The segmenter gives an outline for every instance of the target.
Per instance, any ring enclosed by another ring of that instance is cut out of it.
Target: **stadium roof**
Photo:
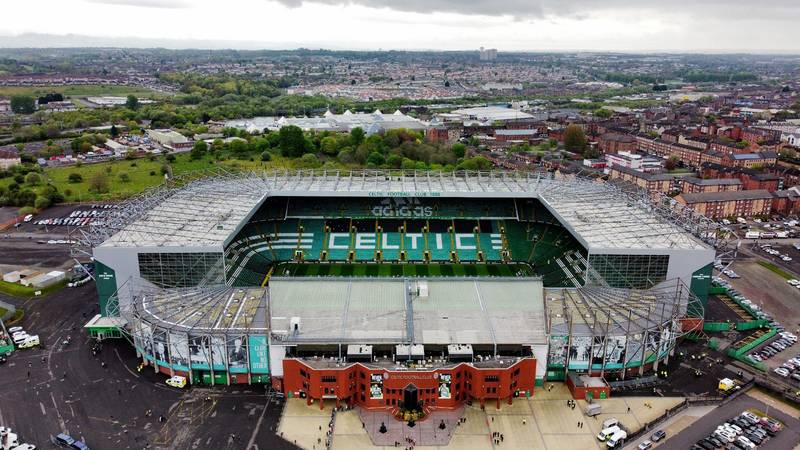
[[[465,108],[453,110],[450,114],[461,116],[465,120],[471,119],[486,122],[521,119],[530,119],[534,117],[530,114],[512,108],[497,106],[488,106],[484,107]]]
[[[220,175],[180,184],[178,179],[171,183],[177,187],[166,186],[128,202],[115,209],[107,223],[92,226],[87,236],[94,246],[152,247],[221,246],[228,242],[267,196],[362,197],[400,197],[539,198],[589,251],[676,249],[708,250],[696,236],[709,236],[715,224],[671,199],[656,203],[640,192],[628,192],[613,184],[576,176],[560,177],[547,173],[487,172],[393,172],[365,170],[360,171],[322,171],[274,172]]]
[[[273,335],[284,336],[284,341],[298,343],[354,343],[375,344],[379,343],[452,344],[529,344],[546,342],[542,281],[535,279],[499,280],[464,280],[342,279],[338,280],[274,278],[270,282],[270,295],[271,325]],[[293,318],[299,318],[300,323],[298,332],[291,331]],[[419,286],[427,283],[427,296],[419,295]]]
[[[134,301],[132,307],[136,315],[146,318],[147,322],[164,329],[176,332],[189,332],[209,334],[229,334],[233,333],[252,334],[265,334],[268,330],[268,316],[267,297],[264,289],[238,289],[225,286],[217,286],[209,288],[199,288],[177,289],[159,291],[154,289],[142,295]]]
[[[571,288],[547,288],[544,293],[548,317],[550,335],[569,335],[580,336],[603,335],[621,336],[639,334],[645,331],[662,328],[678,317],[683,317],[689,308],[696,311],[699,307],[696,299],[685,285],[678,280],[668,280],[648,290],[636,290],[595,286],[589,286],[577,289]]]

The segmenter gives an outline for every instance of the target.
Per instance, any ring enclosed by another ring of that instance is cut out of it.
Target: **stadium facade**
[[[622,377],[640,374],[668,359],[677,340],[702,313],[719,236],[715,224],[666,198],[654,199],[645,194],[588,178],[540,173],[479,172],[467,173],[361,171],[353,172],[309,171],[217,175],[173,182],[126,202],[108,221],[87,231],[80,242],[94,258],[102,314],[123,317],[139,354],[158,371],[188,375],[195,384],[270,382],[283,392],[374,407],[396,408],[413,400],[428,406],[449,407],[466,400],[506,402],[520,395],[531,395],[535,385],[546,379],[563,379],[568,370]]]

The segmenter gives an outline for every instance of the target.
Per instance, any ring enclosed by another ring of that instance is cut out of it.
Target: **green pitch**
[[[331,263],[326,264],[316,263],[281,263],[276,266],[272,276],[314,277],[322,276],[345,277],[504,277],[529,276],[535,275],[533,268],[527,264],[516,263],[506,264],[414,264],[405,263],[401,264]]]

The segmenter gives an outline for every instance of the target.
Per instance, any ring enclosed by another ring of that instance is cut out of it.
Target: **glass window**
[[[224,283],[223,262],[222,253],[139,253],[138,258],[140,274],[142,278],[164,288],[188,287],[196,286],[204,282],[211,284]]]
[[[588,272],[591,278],[601,277],[611,287],[643,289],[647,289],[658,283],[665,281],[669,264],[669,255],[621,255],[593,254],[589,256],[590,269]]]

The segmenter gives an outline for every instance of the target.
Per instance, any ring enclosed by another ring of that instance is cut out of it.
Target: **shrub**
[[[26,175],[24,179],[25,183],[26,183],[33,186],[37,186],[42,183],[42,178],[39,174],[34,172],[31,172]]]
[[[130,182],[130,178],[129,174],[125,172],[121,172],[118,176],[119,180],[124,183]]]
[[[50,207],[50,202],[49,198],[41,196],[37,196],[35,200],[34,205],[35,208],[40,210],[42,209],[46,209],[49,205]]]
[[[68,179],[69,183],[81,183],[83,180],[82,175],[78,173],[73,173],[69,174]]]

